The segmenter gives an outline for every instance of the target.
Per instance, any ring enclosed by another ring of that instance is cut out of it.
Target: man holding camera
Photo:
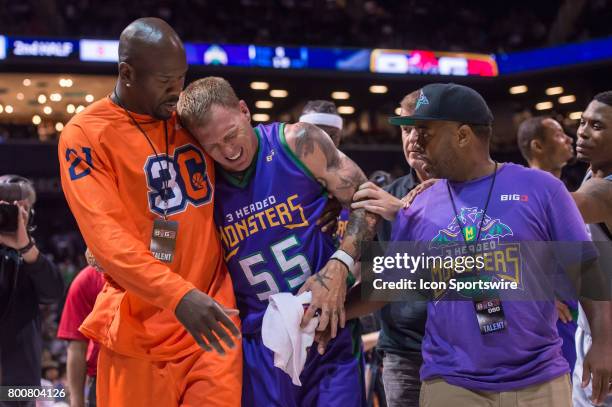
[[[30,234],[33,229],[32,208],[36,199],[35,191],[31,182],[23,177],[12,175],[0,176],[0,325],[2,329],[0,336],[0,386],[39,386],[41,381],[41,355],[42,351],[41,320],[39,312],[39,304],[51,304],[61,300],[64,292],[64,283],[60,272],[48,258],[40,253]],[[10,406],[21,405],[26,406],[33,405],[33,402],[21,402]],[[0,401],[0,406],[8,405]]]

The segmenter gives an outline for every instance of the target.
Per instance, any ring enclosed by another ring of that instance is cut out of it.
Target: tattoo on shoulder
[[[295,140],[295,152],[298,157],[302,159],[315,152],[315,147],[318,147],[323,153],[326,159],[326,166],[328,170],[332,170],[338,168],[341,161],[338,152],[329,135],[314,125],[302,122],[294,124]]]
[[[334,195],[344,206],[348,206],[352,203],[353,195],[360,185],[368,180],[358,166],[347,157],[343,155],[342,162],[339,168],[334,171],[336,181]]]

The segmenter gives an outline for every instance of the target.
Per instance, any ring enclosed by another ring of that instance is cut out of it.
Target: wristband
[[[33,239],[29,238],[29,243],[25,246],[23,248],[17,249],[17,251],[20,255],[24,255],[34,247],[35,243]]]
[[[330,259],[334,259],[339,261],[345,265],[347,266],[349,273],[351,272],[354,266],[355,261],[354,260],[349,254],[344,251],[339,249],[330,257]]]

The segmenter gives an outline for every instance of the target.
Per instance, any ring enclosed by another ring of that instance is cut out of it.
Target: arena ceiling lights
[[[0,88],[3,92],[0,99],[3,106],[1,116],[12,115],[15,121],[22,122],[30,122],[34,115],[41,117],[44,123],[53,125],[59,122],[65,123],[69,120],[71,115],[83,110],[89,104],[108,95],[116,80],[116,76],[109,75],[105,76],[95,75],[27,73],[3,73],[0,77]]]
[[[262,113],[256,113],[252,115],[252,117],[253,121],[260,122],[267,122],[270,120],[270,116],[268,114]]]
[[[576,112],[572,112],[567,116],[572,120],[580,120],[582,116],[583,111],[577,111]]]
[[[270,91],[270,96],[274,98],[284,98],[288,96],[288,92],[287,90],[279,89],[273,89],[271,90]]]
[[[337,110],[339,114],[348,115],[352,114],[356,111],[355,110],[353,106],[344,105],[346,106],[339,106],[337,109]]]
[[[536,104],[535,107],[536,110],[548,110],[553,108],[553,103],[549,101],[545,101]]]
[[[264,100],[259,100],[255,102],[255,106],[260,109],[271,109],[274,105],[272,101]]]
[[[388,89],[387,86],[381,85],[373,85],[369,87],[369,91],[372,93],[377,94],[382,94],[387,93]]]
[[[525,85],[516,85],[518,86],[514,86],[509,89],[509,93],[514,95],[518,94],[522,94],[527,92],[528,91],[528,87]]]
[[[350,98],[350,93],[346,91],[335,91],[331,93],[331,98],[335,100],[346,100]]]
[[[554,86],[556,87],[551,87],[546,89],[545,91],[546,95],[553,96],[551,95],[555,95],[562,94],[564,91],[563,87],[559,86]]]
[[[256,81],[250,83],[250,88],[254,90],[267,90],[269,87],[270,86],[268,82],[260,82]]]

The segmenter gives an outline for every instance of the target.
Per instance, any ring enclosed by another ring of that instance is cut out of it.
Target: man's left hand
[[[559,316],[559,320],[560,320],[564,323],[568,323],[572,321],[572,317],[571,312],[568,306],[564,303],[558,300],[555,300],[555,305]]]
[[[409,207],[417,196],[436,183],[439,179],[430,179],[424,181],[419,184],[414,188],[405,196],[401,200],[403,204],[403,207]]]
[[[346,265],[336,259],[331,259],[318,273],[311,276],[304,284],[299,291],[299,294],[308,291],[312,291],[312,300],[302,319],[302,327],[307,326],[310,321],[318,310],[321,310],[317,331],[323,331],[329,327],[332,339],[336,337],[338,326],[343,329],[345,325],[345,315],[344,304],[347,290],[346,279],[349,271]]]
[[[592,374],[592,402],[596,405],[601,405],[611,390],[612,370],[612,346],[606,341],[601,341],[594,339],[591,347],[585,357],[583,365],[582,386],[585,389],[591,379]]]

